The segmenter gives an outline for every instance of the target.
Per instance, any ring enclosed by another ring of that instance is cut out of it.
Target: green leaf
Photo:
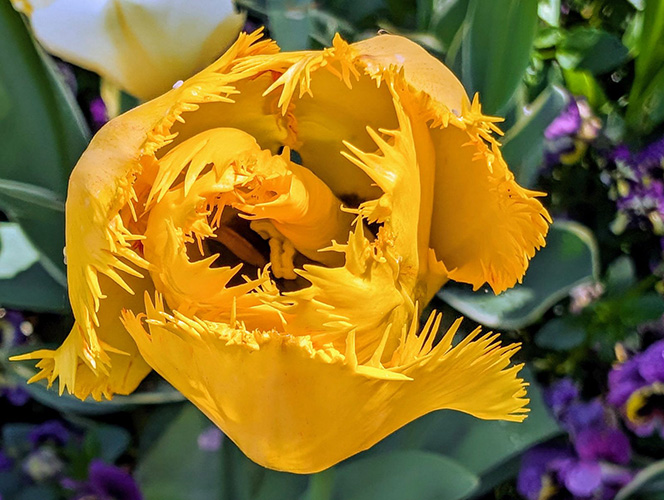
[[[560,318],[555,318],[545,323],[535,335],[535,343],[538,347],[560,351],[570,350],[583,344],[586,339],[587,333],[583,325],[573,317],[565,316]]]
[[[625,293],[637,283],[635,264],[629,256],[621,256],[610,264],[606,274],[606,291],[607,295],[620,295]]]
[[[345,463],[337,468],[334,478],[334,492],[332,500],[402,500],[406,499],[429,500],[456,500],[465,498],[477,487],[478,481],[477,477],[452,459],[425,451],[407,450],[374,455]]]
[[[534,256],[522,283],[496,296],[486,289],[475,292],[468,286],[457,284],[448,284],[437,294],[440,298],[465,315],[489,327],[508,329],[522,328],[538,320],[543,313],[568,294],[571,289],[581,284],[596,281],[598,274],[598,248],[592,233],[582,225],[572,222],[554,222],[547,237],[547,245]]]
[[[310,48],[310,34],[312,31],[312,20],[310,14],[312,7],[312,0],[270,0],[267,5],[268,21],[271,35],[276,41],[282,50],[287,51],[305,50]]]
[[[627,60],[629,51],[616,36],[604,31],[594,28],[580,27],[569,32],[561,41],[556,52],[556,57],[561,66],[565,69],[572,69],[587,70],[594,74],[602,74],[612,70]]]
[[[660,492],[664,491],[664,459],[650,465],[639,472],[632,481],[622,488],[615,496],[615,500],[644,499],[654,499],[653,492]]]
[[[38,261],[39,255],[33,246],[28,240],[18,224],[14,223],[0,222],[0,280],[4,280],[12,278],[21,272],[26,270]]]
[[[59,283],[53,279],[52,275],[47,272],[41,263],[35,263],[26,270],[9,279],[0,279],[0,303],[2,307],[42,312],[66,313],[70,308],[66,289]]]
[[[550,123],[557,117],[567,104],[568,100],[567,96],[563,90],[554,86],[545,90],[532,104],[528,109],[528,113],[521,116],[513,127],[507,131],[503,140],[503,155],[519,183],[525,187],[532,187],[537,177],[537,171],[542,163],[544,152],[544,132]]]
[[[481,478],[481,485],[472,495],[477,496],[515,475],[518,469],[518,456],[536,444],[547,440],[561,433],[560,429],[544,404],[540,388],[527,369],[520,374],[529,382],[528,392],[530,413],[523,423],[482,420],[460,412],[443,410],[428,414],[409,424],[377,445],[378,450],[415,449],[437,452],[450,458]]]
[[[627,111],[627,120],[636,130],[640,130],[639,125],[642,115],[645,99],[646,90],[655,80],[662,80],[657,76],[663,72],[662,63],[664,59],[664,2],[657,0],[646,1],[643,13],[643,24],[638,38],[635,44],[635,49],[638,54],[635,61],[635,74],[629,98],[629,103]]]
[[[148,450],[139,458],[135,476],[146,500],[212,500],[221,499],[222,480],[221,475],[221,456],[219,452],[201,450],[197,442],[198,436],[212,424],[200,411],[190,404],[183,404],[178,413]]]
[[[27,380],[36,374],[36,370],[33,366],[35,362],[5,362],[4,367],[14,383],[20,384],[27,390],[34,399],[43,404],[64,413],[71,413],[81,415],[102,415],[131,410],[141,406],[150,405],[159,405],[185,401],[185,396],[161,379],[152,390],[144,390],[140,387],[133,393],[129,395],[115,395],[112,400],[96,401],[90,397],[83,401],[65,392],[59,396],[56,388],[48,389],[47,384],[43,381],[27,384]],[[17,349],[10,355],[17,355],[23,353]]]
[[[491,114],[501,114],[515,93],[528,66],[538,25],[537,4],[536,0],[494,0],[490,2],[479,0],[472,0],[469,9],[468,25],[462,45],[462,80],[466,89],[472,94],[479,92],[484,112]]]
[[[572,94],[586,97],[591,107],[596,110],[600,109],[608,100],[603,90],[593,75],[589,71],[575,70],[564,70],[563,73],[567,90]]]
[[[52,193],[54,199],[64,201],[69,173],[87,144],[89,135],[80,111],[53,63],[33,42],[20,15],[12,7],[11,2],[0,2],[0,70],[0,87],[8,98],[4,105],[6,109],[0,116],[0,135],[4,139],[0,157],[0,174],[2,190],[0,190],[0,207],[10,218],[19,223],[42,255],[42,262],[50,273],[57,271],[64,276],[62,252],[64,245],[64,214],[54,207],[43,207],[39,189]],[[16,194],[16,186],[28,187],[22,193]]]
[[[126,429],[116,426],[92,422],[87,433],[85,438],[87,443],[94,451],[90,458],[100,458],[106,462],[112,464],[127,450],[131,441],[131,435]]]
[[[433,1],[432,14],[428,31],[435,35],[440,44],[443,51],[448,51],[455,37],[462,27],[468,11],[470,0],[448,0],[443,2]]]

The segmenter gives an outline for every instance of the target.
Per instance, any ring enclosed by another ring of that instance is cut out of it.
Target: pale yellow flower
[[[15,7],[29,16],[35,37],[51,53],[67,61],[96,72],[120,88],[142,99],[152,98],[169,90],[176,81],[185,79],[203,68],[225,51],[236,38],[244,22],[244,15],[236,13],[232,0],[12,0]]]
[[[461,84],[445,66],[406,38],[385,35],[350,45],[337,36],[331,49],[280,54],[275,44],[256,33],[242,36],[217,62],[170,92],[115,119],[98,133],[71,175],[67,205],[67,248],[69,291],[77,325],[57,351],[42,350],[21,359],[40,359],[38,379],[55,381],[80,398],[130,393],[152,367],[187,396],[254,460],[267,467],[301,473],[320,471],[370,446],[409,421],[434,410],[455,409],[481,418],[522,421],[527,411],[524,384],[508,361],[518,346],[500,347],[494,335],[477,332],[452,345],[460,320],[438,339],[441,316],[433,313],[421,329],[418,314],[448,279],[502,291],[521,279],[537,247],[543,246],[550,219],[535,195],[516,184],[493,137],[496,119],[482,115],[477,99],[470,103]]]

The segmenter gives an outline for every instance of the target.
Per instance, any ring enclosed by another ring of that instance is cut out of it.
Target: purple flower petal
[[[541,446],[537,446],[526,453],[522,458],[521,466],[517,480],[517,491],[521,495],[529,500],[538,500],[543,484],[543,477],[552,470],[551,465],[559,461],[569,459],[573,456],[567,448]]]
[[[581,125],[581,116],[576,101],[572,99],[565,110],[557,117],[553,121],[547,128],[544,133],[545,138],[549,140],[553,140],[561,137],[575,134],[579,129]]]
[[[4,395],[7,399],[11,405],[18,407],[23,406],[30,400],[30,395],[23,387],[17,386],[10,387],[3,388]]]
[[[639,373],[648,384],[659,382],[664,382],[664,340],[653,344],[638,357],[638,369]]]
[[[546,390],[544,395],[546,404],[550,407],[555,417],[560,418],[561,414],[566,410],[570,403],[571,403],[579,397],[578,389],[571,378],[563,378],[555,383],[549,388]]]
[[[67,444],[70,438],[70,433],[66,427],[58,420],[49,420],[37,426],[29,433],[28,438],[35,447],[47,441],[52,441],[61,446],[63,446]]]
[[[560,420],[571,433],[577,434],[588,428],[603,428],[606,426],[605,417],[605,410],[601,402],[597,399],[589,402],[582,402],[580,401],[570,404],[567,410]]]
[[[616,407],[622,407],[627,401],[633,392],[647,384],[640,374],[638,359],[633,358],[611,369],[608,378],[609,391],[607,397],[607,401],[612,405]]]
[[[569,492],[578,497],[589,497],[601,487],[602,478],[600,465],[596,462],[569,460],[561,469],[559,473],[561,480]]]
[[[89,472],[88,484],[93,494],[98,496],[100,500],[142,500],[142,495],[136,483],[130,474],[124,469],[111,465],[106,464],[100,460],[96,459],[90,463]]]
[[[630,461],[631,451],[629,440],[625,434],[618,429],[614,429],[606,428],[602,429],[592,428],[587,428],[577,435],[575,441],[575,448],[580,458],[586,461],[606,460],[618,464],[626,464]]]
[[[7,455],[4,451],[0,450],[0,472],[4,472],[9,470],[13,467],[14,461],[12,458]]]

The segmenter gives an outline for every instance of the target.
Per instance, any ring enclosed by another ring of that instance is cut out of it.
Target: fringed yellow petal
[[[459,115],[464,104],[468,102],[467,94],[461,83],[449,69],[420,46],[404,37],[391,35],[381,35],[352,44],[351,46],[357,55],[359,63],[364,66],[366,72],[376,79],[382,79],[386,73],[390,74],[403,73],[404,80],[413,90],[422,92],[429,96],[452,112]]]
[[[498,149],[490,150],[482,139],[470,137],[466,131],[454,127],[432,130],[438,166],[435,182],[435,196],[431,232],[431,246],[450,271],[449,279],[472,284],[475,290],[487,282],[497,294],[512,286],[522,278],[535,251],[545,244],[545,239],[551,219],[539,200],[534,197],[539,194],[521,188],[507,168]]]
[[[516,377],[517,368],[507,368],[514,347],[500,348],[489,335],[474,341],[467,339],[454,348],[450,346],[456,328],[451,329],[438,345],[429,351],[434,331],[425,331],[419,337],[412,333],[405,338],[404,343],[415,343],[419,349],[403,362],[386,368],[375,362],[359,363],[353,353],[354,332],[349,333],[347,350],[339,351],[330,345],[317,348],[308,337],[295,337],[272,331],[247,331],[240,326],[166,315],[159,297],[154,305],[147,297],[147,332],[139,317],[127,312],[124,316],[125,324],[138,344],[142,354],[157,371],[191,400],[256,462],[267,467],[299,473],[313,473],[324,469],[368,447],[415,418],[436,409],[457,409],[487,419],[523,420],[524,382]]]
[[[13,361],[28,360],[40,360],[36,365],[41,371],[28,382],[47,379],[49,387],[59,378],[59,394],[66,390],[80,399],[84,399],[91,395],[95,400],[110,399],[115,394],[131,394],[151,369],[139,353],[135,343],[125,330],[120,320],[122,307],[143,308],[143,292],[148,281],[129,277],[128,281],[137,294],[131,295],[120,289],[106,277],[102,277],[100,281],[103,288],[108,291],[108,298],[102,301],[98,313],[100,326],[95,328],[95,337],[101,349],[96,353],[92,352],[86,340],[86,332],[77,321],[68,337],[57,350],[41,350],[12,358]]]

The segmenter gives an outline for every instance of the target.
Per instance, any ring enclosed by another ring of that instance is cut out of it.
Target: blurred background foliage
[[[484,113],[504,116],[503,153],[521,185],[548,193],[545,202],[555,219],[545,249],[536,255],[522,284],[498,296],[459,285],[446,285],[431,306],[448,312],[448,319],[464,314],[469,332],[476,322],[504,332],[505,342],[523,342],[519,356],[528,378],[531,414],[524,424],[481,421],[455,412],[436,412],[413,422],[371,449],[325,472],[309,476],[278,473],[253,464],[176,391],[152,374],[132,396],[118,396],[111,402],[80,401],[24,382],[35,373],[27,364],[7,364],[8,355],[61,341],[71,324],[62,251],[64,244],[64,204],[68,175],[95,130],[105,121],[99,76],[49,56],[34,42],[24,20],[7,1],[0,2],[0,319],[2,330],[0,493],[3,499],[40,500],[80,497],[82,491],[101,499],[135,498],[136,483],[146,500],[215,499],[266,500],[372,500],[492,498],[664,498],[664,445],[660,434],[644,434],[638,424],[652,416],[655,430],[664,418],[664,359],[659,359],[663,379],[634,386],[639,390],[652,389],[635,415],[611,395],[619,363],[646,363],[646,353],[664,339],[662,285],[664,117],[664,2],[657,0],[247,0],[238,0],[237,6],[248,13],[247,30],[263,25],[285,51],[327,47],[337,32],[350,42],[374,35],[379,30],[404,35],[420,43],[454,70],[471,96],[479,92]],[[604,425],[628,439],[628,460],[582,446],[580,423],[571,423],[570,415],[586,415],[599,404]],[[574,483],[569,466],[577,463],[602,469],[601,482],[584,491],[591,474]],[[558,461],[538,462],[535,454],[546,443],[565,451],[566,469]],[[577,389],[561,404],[561,379]],[[112,491],[99,486],[110,477],[126,488]],[[125,94],[115,103],[126,110],[138,102]]]

